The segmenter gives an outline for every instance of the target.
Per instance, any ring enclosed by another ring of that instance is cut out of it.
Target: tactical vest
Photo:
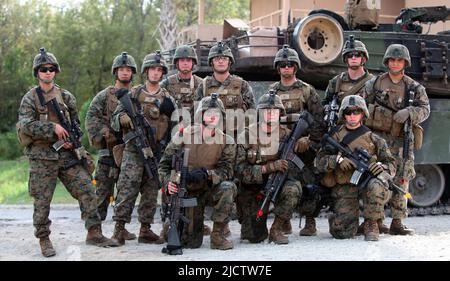
[[[357,85],[361,80],[357,81],[359,82],[345,81],[343,80],[344,76],[346,73],[344,72],[340,74],[336,80],[335,86],[334,93],[337,93],[338,101],[340,105],[342,101],[347,95],[348,95],[355,85]],[[355,92],[350,94],[357,95],[364,97],[364,85],[366,84],[362,84],[358,91]],[[369,79],[373,77],[373,75],[369,74],[368,75],[361,79],[366,81],[371,80]]]
[[[287,91],[283,91],[279,89],[280,82],[277,82],[274,87],[274,88],[282,101],[286,111],[286,114],[299,113],[303,111],[307,106],[307,102],[310,97],[310,87],[302,83],[300,87],[293,87]]]
[[[178,80],[177,74],[168,77],[168,84],[167,89],[175,100],[176,100],[178,108],[188,107],[189,109],[193,108],[194,96],[195,91],[201,82],[201,78],[194,75],[193,74],[191,78],[189,84]]]
[[[256,124],[252,124],[249,128],[247,128],[245,133],[248,138],[246,141],[248,144],[250,139],[258,139],[258,144],[249,144],[246,157],[249,164],[263,165],[269,162],[275,161],[279,159],[278,151],[279,147],[275,149],[271,149],[271,144],[260,144],[260,138],[250,138],[250,135],[258,131],[258,127]],[[280,126],[279,137],[279,145],[283,140],[283,139],[289,135],[290,131],[289,129],[283,126]]]
[[[222,156],[223,151],[226,145],[226,135],[220,130],[216,129],[216,134],[219,134],[219,138],[222,138],[222,144],[210,144],[203,142],[203,140],[201,144],[195,144],[194,139],[194,132],[201,134],[199,125],[192,127],[188,127],[184,132],[183,138],[190,138],[190,144],[184,144],[184,147],[190,149],[188,164],[189,170],[198,169],[203,167],[209,170],[215,169],[218,163]],[[207,186],[206,184],[198,185],[190,184],[188,188],[192,196],[194,191],[204,190]]]
[[[170,118],[165,115],[160,113],[159,108],[163,101],[165,97],[170,97],[170,95],[164,88],[160,88],[157,93],[153,94],[148,93],[145,89],[145,86],[141,85],[131,90],[131,95],[133,99],[139,102],[141,109],[142,107],[143,114],[146,119],[155,132],[156,140],[159,142],[164,136],[169,127]]]
[[[203,81],[203,97],[209,96],[213,93],[219,93],[219,97],[222,101],[224,105],[225,109],[242,109],[245,111],[247,110],[246,106],[242,97],[241,91],[242,87],[243,79],[234,75],[230,76],[231,81],[229,85],[224,87],[224,85],[220,86],[211,86],[207,87],[214,78],[210,76],[206,77]]]
[[[347,147],[353,152],[358,147],[366,150],[369,155],[376,155],[376,147],[372,139],[372,132],[368,131],[361,136],[352,141]],[[349,183],[352,175],[355,169],[351,169],[350,171],[342,171],[338,165],[335,170],[335,179],[338,184],[345,184]],[[350,131],[346,129],[346,128],[343,124],[339,130],[332,137],[340,143],[344,138]]]
[[[405,107],[405,97],[406,87],[412,88],[415,92],[417,87],[412,79],[406,76],[399,83],[395,84],[391,81],[388,73],[384,73],[376,78],[376,81],[374,82],[375,102],[367,106],[371,117],[366,121],[366,125],[373,130],[387,133],[394,137],[399,137],[402,133],[403,124],[398,123],[393,120],[393,115],[398,111]]]

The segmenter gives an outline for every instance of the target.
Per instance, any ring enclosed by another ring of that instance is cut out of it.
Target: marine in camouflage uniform
[[[201,246],[203,241],[204,219],[204,210],[206,205],[212,206],[213,210],[211,218],[213,222],[213,229],[211,233],[211,248],[223,250],[232,249],[233,245],[232,241],[226,239],[227,225],[231,218],[233,203],[236,192],[236,186],[233,180],[233,167],[236,155],[236,146],[233,138],[225,134],[217,125],[224,121],[225,109],[220,99],[215,94],[202,99],[195,113],[195,120],[203,120],[201,124],[197,123],[184,129],[175,135],[167,147],[160,162],[159,169],[160,178],[167,190],[167,195],[177,192],[177,187],[170,177],[172,168],[172,159],[181,149],[190,148],[188,163],[189,171],[186,180],[188,184],[187,189],[188,196],[197,198],[198,206],[185,209],[190,222],[184,229],[182,240],[183,246],[189,248],[197,248]]]
[[[414,148],[422,142],[422,128],[418,125],[427,119],[430,113],[430,109],[429,100],[424,87],[411,78],[404,74],[404,69],[412,64],[408,49],[404,45],[398,44],[392,44],[387,49],[383,59],[384,65],[388,68],[388,72],[382,74],[370,80],[366,83],[365,91],[366,99],[371,117],[366,124],[371,129],[386,140],[396,160],[397,170],[394,182],[406,191],[408,191],[409,182],[415,177],[414,162]],[[393,219],[390,226],[390,234],[397,235],[405,235],[412,234],[415,232],[403,225],[401,220],[407,216],[407,199],[401,194],[395,193],[390,200],[391,215]],[[403,125],[410,119],[413,125],[413,138],[409,140],[409,155],[403,158],[403,144],[404,140]],[[414,96],[412,105],[408,105],[408,93],[412,91]]]
[[[160,187],[155,179],[149,179],[144,170],[143,161],[139,153],[134,139],[130,139],[125,145],[117,187],[118,191],[113,219],[116,223],[113,238],[123,245],[125,241],[124,232],[124,224],[131,222],[131,216],[138,194],[141,194],[138,210],[138,219],[141,224],[140,233],[138,239],[138,243],[164,243],[151,229],[156,208],[158,191]],[[162,76],[167,73],[167,68],[161,55],[158,51],[148,55],[144,58],[141,70],[141,74],[145,76],[145,84],[134,87],[130,93],[134,105],[140,107],[145,118],[153,131],[156,141],[152,142],[148,130],[144,129],[148,135],[148,139],[155,157],[160,158],[158,151],[163,151],[165,138],[170,135],[170,122],[171,114],[175,109],[176,103],[167,91],[159,86]],[[134,128],[131,120],[120,102],[113,115],[112,128],[117,131],[122,130],[124,139],[127,139],[128,134],[132,134]]]
[[[193,47],[187,45],[183,45],[176,48],[172,63],[177,66],[178,73],[169,76],[161,82],[161,87],[167,89],[176,102],[179,109],[183,108],[191,111],[194,106],[194,95],[196,90],[202,82],[203,79],[192,73],[195,66],[198,62],[197,56]],[[192,124],[193,120],[191,120]]]
[[[96,168],[95,177],[97,183],[96,188],[96,193],[98,197],[98,208],[101,219],[105,221],[107,214],[108,206],[114,199],[114,187],[118,179],[120,167],[115,163],[113,155],[113,147],[123,143],[122,136],[111,128],[111,121],[112,115],[116,109],[118,101],[115,95],[116,91],[122,88],[130,89],[133,77],[137,70],[137,66],[133,57],[126,52],[122,52],[122,54],[115,57],[112,64],[111,72],[115,80],[115,84],[104,89],[97,94],[92,101],[88,109],[85,122],[85,126],[87,130],[91,146],[97,149],[99,157]],[[128,232],[125,228],[125,240],[132,240],[136,239],[136,235]]]
[[[29,183],[29,194],[34,200],[33,223],[35,227],[35,236],[40,239],[41,252],[45,257],[54,256],[56,253],[49,238],[51,221],[49,217],[50,205],[58,178],[62,182],[73,198],[77,199],[80,205],[81,215],[88,233],[86,239],[87,244],[105,247],[117,245],[102,235],[101,222],[97,209],[97,198],[90,173],[81,163],[75,155],[73,144],[68,142],[69,133],[62,127],[61,123],[53,109],[46,105],[53,98],[58,102],[63,114],[70,123],[79,122],[78,112],[76,106],[76,99],[71,93],[54,84],[54,78],[60,71],[60,67],[54,55],[41,48],[40,54],[36,55],[33,62],[33,75],[38,79],[39,84],[24,95],[18,113],[18,133],[21,144],[25,145],[25,154],[29,159],[30,168]],[[63,139],[66,141],[60,150],[56,151],[52,146],[55,142]],[[80,151],[83,157],[88,157],[83,147]],[[87,162],[92,164],[92,158],[86,158]]]
[[[331,79],[325,92],[325,96],[322,102],[323,106],[330,104],[333,98],[337,96],[338,105],[340,104],[345,96],[353,94],[363,96],[365,83],[373,77],[375,77],[367,71],[364,66],[369,59],[369,54],[363,42],[354,39],[352,34],[350,37],[345,43],[342,53],[343,62],[348,66],[348,70],[338,75]]]
[[[169,76],[161,82],[161,87],[167,89],[177,103],[178,108],[190,112],[190,124],[182,123],[184,127],[194,123],[194,95],[197,88],[202,83],[203,79],[198,76],[193,74],[193,70],[198,61],[197,55],[194,48],[188,45],[182,45],[176,48],[172,63],[177,66],[178,73]],[[205,229],[204,231],[205,235],[210,235],[211,230],[205,223]],[[162,197],[162,202],[166,202],[167,198],[163,192]],[[183,110],[179,116],[183,119]],[[161,236],[165,235],[162,232]]]
[[[370,180],[366,186],[359,187],[349,182],[357,164],[326,145],[319,151],[316,160],[316,165],[321,172],[333,172],[335,184],[332,188],[331,194],[334,201],[333,213],[329,218],[330,232],[334,238],[341,239],[353,238],[357,234],[359,215],[359,198],[363,199],[364,234],[367,241],[377,241],[379,237],[379,229],[377,221],[384,217],[384,205],[389,195],[388,182],[395,173],[395,160],[390,152],[385,140],[370,131],[363,123],[364,118],[368,118],[369,114],[363,98],[356,95],[351,95],[344,98],[338,115],[344,124],[335,126],[329,134],[335,140],[352,151],[358,148],[366,150],[371,157],[371,162],[368,169],[375,177]]]
[[[284,45],[276,54],[274,62],[274,67],[280,75],[281,80],[271,85],[269,88],[275,91],[280,97],[288,115],[299,113],[305,110],[312,114],[315,122],[311,126],[309,135],[301,137],[298,141],[296,147],[296,151],[302,154],[301,157],[307,166],[296,176],[304,185],[317,183],[319,176],[315,170],[313,163],[316,154],[314,150],[310,149],[311,144],[318,144],[325,132],[325,125],[323,117],[323,106],[321,105],[319,96],[314,87],[296,78],[296,73],[301,67],[300,60],[296,51],[288,47],[288,45]],[[311,236],[316,235],[315,217],[318,213],[315,203],[309,200],[304,200],[300,207],[300,213],[306,216],[306,223],[304,227],[299,233],[303,236]],[[292,233],[291,226],[292,225],[288,224],[284,227],[285,233]]]
[[[286,160],[279,159],[278,146],[291,133],[288,128],[278,123],[279,115],[285,115],[285,110],[280,97],[274,94],[265,94],[260,99],[258,106],[258,116],[262,118],[261,122],[249,126],[239,137],[239,142],[237,150],[237,158],[235,172],[241,183],[238,190],[237,203],[240,216],[239,221],[241,225],[241,239],[248,240],[252,243],[258,243],[267,239],[268,233],[266,224],[267,218],[267,212],[257,221],[256,216],[257,212],[261,206],[263,198],[261,191],[267,182],[269,174],[281,171],[289,174],[274,204],[275,219],[270,230],[269,241],[278,244],[287,244],[289,241],[287,236],[283,235],[283,226],[289,222],[302,194],[301,182],[296,177],[300,172],[297,167]],[[262,136],[257,133],[264,132]],[[261,126],[260,131],[257,124]]]
[[[253,92],[251,87],[248,83],[240,77],[229,73],[230,68],[235,61],[232,53],[229,47],[220,42],[209,50],[208,61],[214,72],[212,76],[206,76],[197,89],[194,100],[199,101],[204,97],[209,96],[213,93],[218,93],[224,105],[225,109],[241,110],[245,111],[249,109],[255,109],[255,104]],[[226,132],[236,140],[238,129],[246,124],[237,122],[234,119],[235,128],[235,132]]]

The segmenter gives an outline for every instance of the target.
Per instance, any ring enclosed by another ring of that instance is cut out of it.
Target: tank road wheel
[[[344,39],[343,30],[338,21],[329,15],[318,13],[303,18],[296,26],[293,34],[294,46],[297,51],[302,58],[315,65],[325,65],[330,63],[340,56],[343,47]]]
[[[408,199],[412,206],[419,207],[427,207],[432,205],[436,203],[441,197],[444,191],[445,187],[445,178],[443,173],[441,169],[438,165],[415,165],[416,177],[410,182],[409,189],[413,199]]]

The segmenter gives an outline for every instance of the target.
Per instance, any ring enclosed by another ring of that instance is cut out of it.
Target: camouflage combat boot
[[[86,239],[86,244],[101,247],[116,247],[120,245],[116,242],[103,236],[102,232],[101,225],[96,225],[91,227],[88,231]]]
[[[277,217],[275,217],[275,219],[271,227],[269,237],[269,243],[272,242],[276,244],[288,244],[289,242],[288,237],[283,235],[283,230],[282,232],[283,225],[285,222],[281,218]]]
[[[151,228],[150,224],[141,224],[141,226],[138,241],[139,243],[156,244],[162,244],[164,243],[164,239],[162,239],[151,230]]]
[[[211,229],[208,225],[204,224],[203,231],[203,235],[205,236],[209,236],[211,233]]]
[[[286,221],[285,221],[282,227],[283,234],[287,235],[292,234],[292,226],[290,220]]]
[[[117,221],[115,225],[113,236],[112,235],[111,240],[112,240],[118,244],[120,246],[125,244],[125,237],[124,233],[125,227],[124,229],[125,223],[126,222],[118,221]]]
[[[216,249],[225,250],[232,249],[233,245],[232,241],[227,240],[225,235],[224,232],[227,227],[228,223],[218,222],[214,222],[213,226],[213,230],[210,235],[211,243],[210,245],[211,249]]]
[[[306,217],[306,222],[304,228],[300,231],[299,235],[302,236],[316,236],[317,234],[316,222],[314,217]]]
[[[414,230],[409,228],[402,224],[401,219],[393,219],[390,226],[389,233],[389,234],[394,235],[412,235],[414,234]]]
[[[42,255],[45,257],[51,257],[56,255],[56,252],[53,247],[51,242],[48,236],[46,237],[40,238],[39,242],[41,250]]]
[[[366,219],[364,222],[364,229],[365,241],[378,241],[379,239],[379,231],[377,222],[373,220]]]

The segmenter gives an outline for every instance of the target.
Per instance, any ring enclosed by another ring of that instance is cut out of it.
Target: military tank
[[[322,9],[311,11],[306,17],[292,20],[285,29],[275,28],[267,28],[263,34],[259,28],[256,32],[237,33],[221,40],[231,48],[236,62],[232,67],[231,72],[244,78],[252,85],[256,99],[266,92],[268,85],[280,79],[272,65],[276,53],[285,43],[299,52],[302,66],[297,76],[304,81],[313,85],[321,94],[325,90],[329,80],[347,69],[340,56],[345,41],[351,34],[356,39],[365,43],[371,57],[366,66],[374,75],[387,71],[381,61],[388,45],[398,43],[408,46],[412,62],[411,68],[406,69],[406,73],[426,87],[431,106],[431,115],[423,124],[425,135],[422,149],[415,152],[415,159],[417,176],[410,184],[410,191],[413,197],[409,202],[414,209],[410,210],[411,215],[418,215],[450,213],[450,206],[448,200],[450,196],[450,108],[449,60],[450,30],[434,34],[423,34],[421,23],[433,23],[450,19],[450,10],[444,6],[404,8],[393,24],[381,24],[377,26],[360,26],[351,29],[343,17],[329,10]],[[212,72],[207,60],[209,49],[216,41],[197,41],[188,43],[195,47],[200,63],[196,66],[196,75],[205,76]],[[169,64],[175,50],[164,51]],[[169,68],[174,72],[174,65]]]

